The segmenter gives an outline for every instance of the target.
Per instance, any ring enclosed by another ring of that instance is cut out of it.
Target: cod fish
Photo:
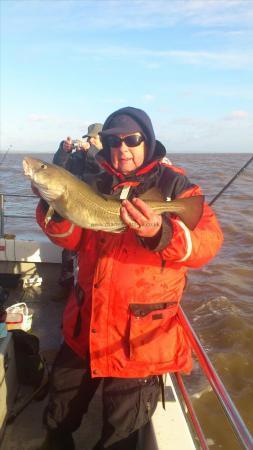
[[[37,188],[41,196],[50,206],[45,221],[46,225],[51,218],[54,211],[61,215],[62,217],[83,228],[111,232],[120,232],[125,230],[126,226],[120,218],[121,201],[105,196],[83,181],[79,179],[61,167],[36,159],[29,157],[25,157],[23,161],[24,174],[31,180],[33,185]],[[155,189],[151,190],[140,196],[156,213],[168,212],[176,214],[185,224],[190,229],[194,229],[201,217],[203,209],[204,196],[200,195],[171,201],[163,201],[159,191]],[[157,193],[159,193],[160,198],[157,202]]]

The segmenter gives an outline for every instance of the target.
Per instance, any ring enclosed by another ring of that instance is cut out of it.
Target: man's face
[[[96,148],[100,150],[102,149],[102,145],[99,135],[94,136],[89,138],[89,142],[90,144],[96,146],[94,147],[98,147]]]
[[[108,137],[107,141],[110,147],[111,157],[112,164],[115,169],[125,175],[130,174],[143,164],[145,158],[146,152],[146,144],[141,134],[137,132],[138,133],[124,134],[119,134],[115,136]],[[125,139],[129,137],[131,139]]]

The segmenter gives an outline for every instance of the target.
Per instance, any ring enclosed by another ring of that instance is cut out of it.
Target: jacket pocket
[[[181,345],[182,337],[181,329],[178,324],[178,320],[176,315],[177,307],[176,309],[177,302],[167,302],[169,303],[149,304],[130,304],[130,335],[129,339],[130,349],[130,360],[138,362],[161,363],[167,363],[177,359],[177,354]]]

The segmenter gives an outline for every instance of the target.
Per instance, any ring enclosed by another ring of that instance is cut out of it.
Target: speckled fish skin
[[[83,228],[113,232],[118,232],[123,231],[126,227],[120,217],[120,213],[121,201],[104,197],[98,193],[90,186],[73,175],[61,167],[30,157],[25,157],[23,161],[24,174],[31,180],[33,184],[38,190],[42,198],[47,201],[51,208],[64,218]],[[195,228],[202,214],[204,197],[198,196],[175,200],[171,202],[146,200],[147,196],[146,194],[144,201],[157,213],[167,212],[174,213],[191,229]]]

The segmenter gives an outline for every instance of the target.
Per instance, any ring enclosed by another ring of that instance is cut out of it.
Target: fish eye
[[[43,170],[45,168],[46,170],[47,166],[46,164],[42,164],[41,167]]]

